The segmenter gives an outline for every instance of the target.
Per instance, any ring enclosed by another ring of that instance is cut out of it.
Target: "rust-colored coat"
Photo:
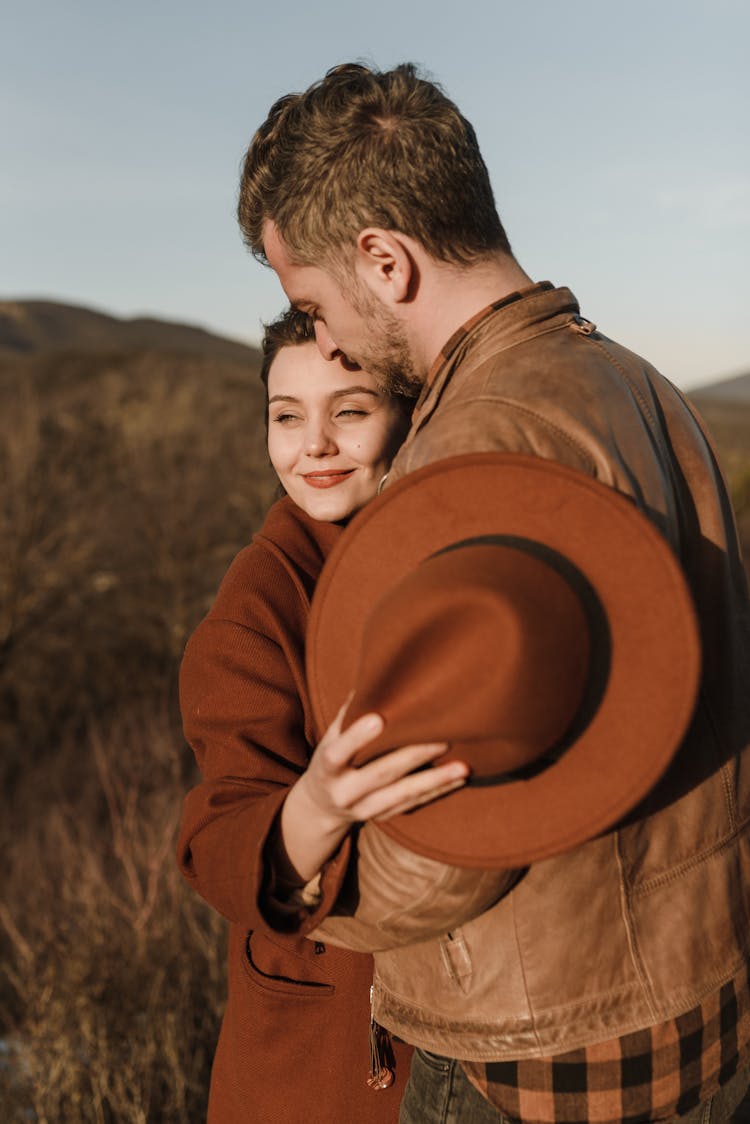
[[[373,1091],[366,1084],[369,1067],[369,991],[372,980],[372,957],[307,940],[304,935],[330,907],[332,892],[350,852],[347,841],[325,871],[323,902],[294,935],[284,932],[285,915],[273,909],[271,874],[264,859],[265,842],[290,786],[306,767],[314,737],[304,675],[304,640],[311,594],[324,561],[341,531],[336,525],[315,522],[285,497],[272,508],[260,533],[235,559],[221,586],[215,604],[188,643],[181,674],[181,699],[185,732],[201,768],[203,781],[186,796],[177,857],[188,882],[230,922],[228,1001],[213,1067],[208,1116],[210,1124],[300,1124],[395,1124],[408,1068],[409,1048],[396,1043],[396,1082],[389,1090]]]

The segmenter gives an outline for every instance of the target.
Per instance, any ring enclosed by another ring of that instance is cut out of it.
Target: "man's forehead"
[[[290,283],[296,289],[319,273],[326,272],[318,267],[300,263],[289,249],[273,219],[267,219],[264,225],[264,250],[267,261],[277,274],[290,299],[294,300],[288,292]]]
[[[309,279],[305,268],[294,262],[275,223],[269,219],[264,223],[264,253],[269,264],[276,273],[279,281],[291,305],[307,312]]]
[[[280,233],[273,219],[265,219],[263,226],[263,247],[265,255],[270,264],[275,268],[274,261],[283,266],[291,264],[291,260]]]
[[[337,279],[335,265],[344,261],[351,254],[354,258],[354,250],[347,247],[337,254],[321,255],[314,265],[300,261],[289,248],[274,220],[268,217],[263,224],[263,247],[266,259],[273,269],[281,275],[282,270],[288,275],[292,269],[300,275],[305,274],[325,275],[333,280]]]

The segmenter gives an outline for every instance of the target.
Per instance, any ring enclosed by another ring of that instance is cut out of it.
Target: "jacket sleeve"
[[[472,870],[450,866],[409,851],[372,824],[366,824],[359,833],[349,869],[340,894],[327,917],[321,909],[316,915],[316,926],[309,935],[352,950],[371,953],[406,946],[444,935],[478,916],[497,903],[515,884],[524,872],[519,870]]]
[[[303,704],[302,664],[289,633],[262,606],[259,614],[243,612],[241,621],[212,614],[202,622],[187,645],[180,676],[180,694],[185,734],[200,767],[203,779],[185,798],[178,844],[178,863],[187,881],[223,916],[247,928],[306,934],[332,906],[347,864],[350,846],[347,839],[323,869],[320,900],[316,908],[277,909],[273,871],[266,855],[268,838],[289,788],[305,768],[310,755]],[[280,592],[287,605],[294,603],[294,589]]]

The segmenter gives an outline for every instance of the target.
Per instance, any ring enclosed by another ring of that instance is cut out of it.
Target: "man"
[[[511,253],[472,127],[440,90],[406,65],[382,74],[351,64],[336,68],[307,92],[277,101],[249,148],[242,177],[238,216],[252,253],[273,266],[292,304],[313,316],[320,352],[365,366],[390,386],[416,382],[423,387],[409,435],[390,472],[389,485],[407,473],[453,454],[495,450],[532,454],[586,473],[631,498],[671,542],[690,585],[700,619],[704,666],[700,698],[690,730],[665,778],[625,823],[564,855],[509,872],[500,901],[472,921],[456,892],[446,896],[444,915],[422,923],[415,889],[443,876],[441,865],[407,852],[369,823],[358,834],[358,888],[349,919],[325,918],[341,874],[323,871],[321,906],[298,911],[297,928],[376,951],[375,1015],[384,1026],[419,1047],[402,1111],[402,1121],[592,1121],[729,1118],[748,1084],[750,1005],[747,982],[750,851],[750,705],[747,692],[750,633],[746,585],[728,500],[709,444],[687,403],[651,366],[596,331],[567,289],[533,283]],[[377,925],[378,912],[402,890],[399,930],[388,933]],[[465,897],[471,896],[472,872],[465,872]]]

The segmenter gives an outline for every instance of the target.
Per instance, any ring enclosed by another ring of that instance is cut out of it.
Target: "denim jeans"
[[[417,1049],[413,1056],[411,1071],[402,1102],[398,1124],[511,1124],[508,1118],[488,1103],[470,1082],[457,1061]],[[672,1119],[691,1124],[750,1124],[750,1097],[742,1101],[750,1083],[750,1073],[743,1071],[736,1075],[714,1095],[683,1116]]]

